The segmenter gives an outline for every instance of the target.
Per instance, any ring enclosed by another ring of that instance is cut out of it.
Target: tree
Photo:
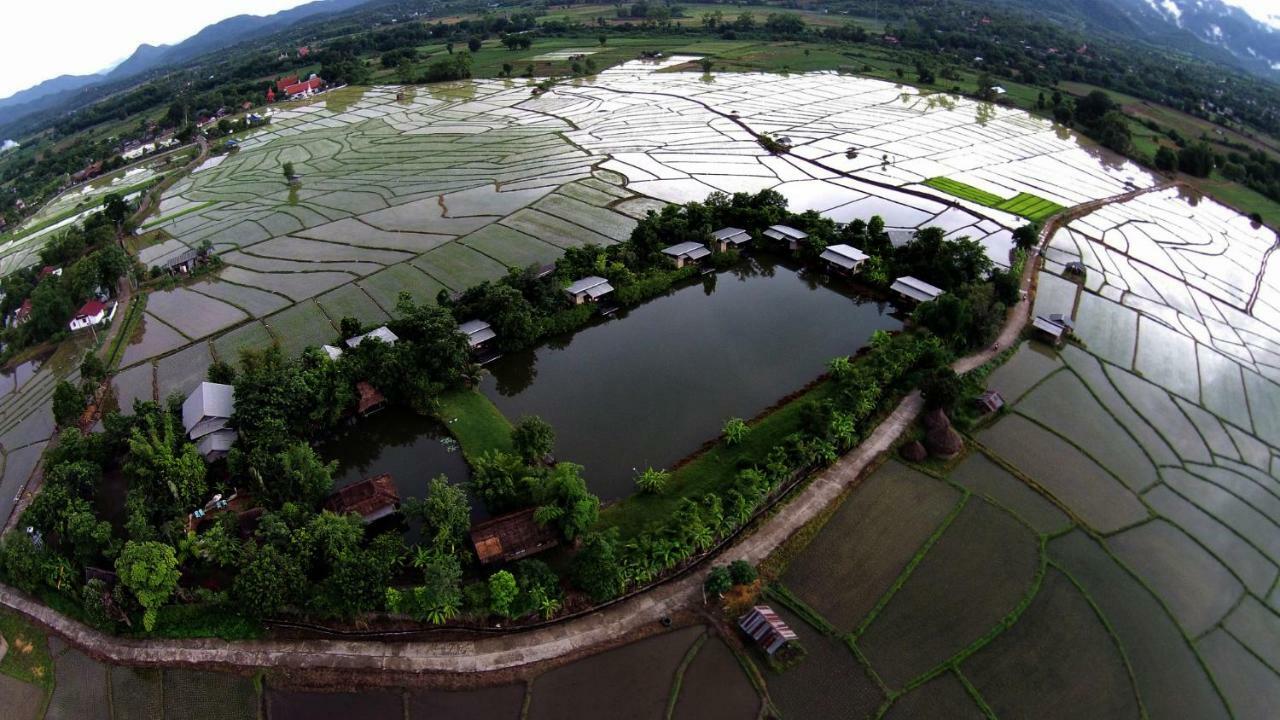
[[[103,199],[103,214],[119,229],[124,223],[129,214],[130,209],[128,204],[119,193],[109,193]]]
[[[1178,153],[1170,147],[1162,145],[1158,149],[1154,157],[1155,166],[1162,171],[1171,172],[1175,172],[1179,169],[1178,160]]]
[[[728,567],[728,572],[734,585],[746,585],[752,583],[757,579],[758,575],[756,568],[747,561],[742,559],[732,561]]]
[[[565,539],[571,541],[583,533],[597,521],[599,512],[599,498],[588,491],[582,475],[583,466],[562,461],[552,468],[545,478],[533,485],[533,500],[538,506],[534,516],[536,521],[544,525],[552,523],[558,527]]]
[[[231,592],[233,599],[250,617],[261,618],[276,614],[298,600],[307,588],[307,580],[297,559],[284,553],[272,545],[261,545],[251,542],[246,544],[239,571],[236,575]]]
[[[551,425],[537,415],[523,417],[516,425],[512,431],[511,436],[513,448],[526,464],[534,464],[540,462],[551,453],[554,446],[555,436],[554,430]]]
[[[286,161],[282,167],[282,174],[286,180],[292,180],[295,174],[295,169],[292,162]]]
[[[608,38],[607,36],[602,34],[598,36],[598,42],[601,47],[603,47],[606,45]]]
[[[708,594],[717,597],[721,596],[730,591],[734,583],[731,578],[729,570],[722,566],[717,566],[712,568],[707,577],[704,586]]]
[[[934,370],[932,374],[927,377],[921,387],[921,393],[929,409],[941,409],[947,412],[951,411],[957,404],[964,392],[963,382],[957,374],[949,367],[941,367]]]
[[[636,486],[642,492],[650,494],[661,494],[664,490],[670,478],[670,473],[665,470],[660,470],[649,467],[636,477]]]
[[[457,616],[462,606],[462,593],[460,583],[463,574],[457,555],[426,548],[419,548],[412,564],[423,572],[423,583],[404,593],[391,588],[387,588],[387,606],[390,611],[406,613],[416,618],[439,625]]]
[[[481,49],[482,45],[481,38],[472,36],[468,41],[468,47],[471,53],[477,52]]]
[[[750,434],[750,428],[742,419],[734,417],[726,421],[722,429],[722,433],[725,439],[726,444],[730,446],[735,446],[741,443]]]
[[[608,533],[589,532],[583,539],[581,550],[575,556],[572,563],[571,578],[574,585],[588,594],[595,603],[603,602],[616,596],[621,592],[623,585],[623,576],[618,557],[616,530],[612,530]]]
[[[311,506],[318,505],[332,490],[332,476],[337,467],[336,461],[325,463],[308,443],[298,442],[291,445],[279,455],[272,477],[265,485],[269,490],[268,496],[275,498],[280,503],[292,501]]]
[[[494,614],[504,617],[509,617],[511,612],[511,606],[519,591],[514,577],[509,571],[501,570],[489,577],[490,608]]]
[[[1118,110],[1112,110],[1103,115],[1099,120],[1091,125],[1091,129],[1102,145],[1118,153],[1125,154],[1132,149],[1132,140],[1127,117]]]
[[[710,74],[715,62],[709,57],[703,57],[698,60],[698,62],[704,74]]]
[[[1075,110],[1075,117],[1086,126],[1093,126],[1100,122],[1109,112],[1115,111],[1117,107],[1109,95],[1101,90],[1094,90],[1084,97],[1077,100]]]
[[[153,499],[172,499],[174,509],[192,507],[203,504],[207,488],[205,463],[195,445],[188,442],[176,426],[176,419],[165,411],[147,415],[132,428],[129,442],[129,455],[124,467],[126,474]]]
[[[1029,250],[1033,248],[1038,244],[1041,227],[1037,222],[1031,222],[1017,228],[1013,233],[1013,239],[1016,247],[1025,250]]]
[[[446,49],[449,55],[453,55],[454,51],[454,42],[450,41],[446,43]]]
[[[444,475],[440,475],[428,481],[426,497],[419,501],[407,501],[403,510],[406,516],[420,518],[423,523],[423,535],[437,551],[444,553],[455,553],[461,545],[470,525],[470,504],[465,490],[461,487],[451,484]]]
[[[208,369],[206,375],[209,382],[221,384],[233,384],[236,376],[236,372],[233,366],[221,360],[218,360],[211,364]]]
[[[1211,174],[1215,164],[1214,154],[1210,146],[1203,141],[1183,147],[1178,153],[1177,166],[1182,172],[1198,177],[1207,177]]]
[[[513,454],[495,450],[489,450],[472,461],[472,470],[469,487],[491,513],[502,513],[519,507],[527,502],[528,494],[528,485],[525,479],[525,469],[519,458]]]
[[[176,555],[173,547],[159,542],[140,542],[128,541],[114,564],[122,586],[133,593],[144,610],[143,625],[148,632],[154,629],[158,611],[172,595],[180,577]]]
[[[53,394],[53,414],[57,426],[63,428],[74,426],[85,409],[85,396],[81,389],[66,380],[59,380],[55,387]]]

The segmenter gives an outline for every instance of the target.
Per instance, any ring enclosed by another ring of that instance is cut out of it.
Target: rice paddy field
[[[967,435],[968,454],[957,463],[916,468],[892,460],[857,488],[780,577],[781,584],[812,610],[809,629],[847,642],[851,684],[870,672],[882,685],[886,698],[872,716],[912,717],[947,698],[956,716],[1122,718],[1261,718],[1274,717],[1280,692],[1280,549],[1280,316],[1280,282],[1268,258],[1278,238],[1219,204],[1172,189],[1113,204],[1075,220],[1053,237],[1039,276],[1036,313],[1061,312],[1076,319],[1076,339],[1059,351],[1029,340],[987,378],[1009,403],[1005,411]],[[923,497],[958,496],[959,511],[942,513]],[[1069,261],[1086,265],[1082,280],[1064,275]],[[883,499],[897,495],[912,510],[897,510]],[[860,554],[875,558],[874,572]]]

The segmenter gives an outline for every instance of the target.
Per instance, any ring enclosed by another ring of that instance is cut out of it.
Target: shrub
[[[730,446],[735,446],[739,444],[746,438],[750,431],[749,427],[741,418],[730,418],[724,425],[722,431],[726,444]]]
[[[636,481],[636,486],[643,492],[653,494],[661,494],[664,490],[670,478],[670,473],[665,470],[659,470],[649,467],[637,476]]]
[[[731,590],[734,583],[733,582],[729,570],[722,566],[717,566],[710,571],[705,582],[705,589],[710,594],[719,597]]]
[[[728,567],[728,573],[734,585],[744,585],[752,583],[757,579],[758,575],[756,568],[745,560],[740,559],[732,562]]]

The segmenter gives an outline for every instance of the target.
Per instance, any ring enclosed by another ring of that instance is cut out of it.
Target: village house
[[[492,329],[489,323],[479,320],[472,320],[458,325],[459,332],[466,336],[469,347],[472,351],[480,350],[496,337],[496,333]]]
[[[1053,320],[1049,317],[1041,315],[1033,319],[1032,326],[1033,336],[1040,340],[1049,344],[1054,347],[1061,347],[1070,331],[1067,325]]]
[[[112,319],[116,309],[116,303],[112,303],[109,307],[102,300],[92,299],[84,304],[71,319],[69,323],[70,331],[75,332],[96,326]]]
[[[534,519],[535,507],[518,511],[484,521],[472,527],[470,537],[481,564],[513,561],[539,553],[558,544],[558,540],[553,529],[538,524]]]
[[[321,349],[331,361],[336,361],[341,357],[343,353],[342,349],[332,345],[324,344]]]
[[[32,310],[32,301],[27,297],[22,303],[18,309],[14,313],[12,323],[15,327],[23,324],[29,320]]]
[[[715,247],[717,252],[725,252],[732,248],[737,248],[742,246],[749,242],[751,238],[747,231],[739,228],[731,227],[727,227],[712,232],[712,243]]]
[[[819,257],[825,262],[832,271],[845,274],[853,274],[857,272],[869,256],[855,247],[845,244],[835,244],[827,247]]]
[[[366,416],[374,413],[384,408],[386,403],[385,396],[368,382],[363,380],[356,383],[356,388],[358,395],[357,414],[361,416]]]
[[[602,298],[612,293],[614,289],[610,283],[604,278],[596,276],[591,276],[576,281],[564,289],[577,306],[587,302],[597,302]]]
[[[791,227],[783,225],[772,225],[762,233],[766,238],[785,243],[790,251],[795,252],[799,247],[799,243],[808,237],[807,233]]]
[[[739,627],[750,637],[770,656],[774,655],[788,644],[798,640],[798,636],[776,613],[769,605],[760,605],[754,607],[739,619]]]
[[[56,268],[52,266],[45,266],[38,272],[38,281],[43,280],[51,276],[60,277],[64,271],[60,268]]]
[[[347,339],[345,342],[348,348],[354,348],[360,345],[368,339],[375,339],[388,345],[394,345],[399,338],[386,326],[381,326],[367,333]]]
[[[998,412],[1004,407],[1005,403],[1003,397],[998,391],[992,390],[986,390],[974,401],[977,408],[981,414],[990,414]]]
[[[391,475],[383,473],[344,487],[330,495],[324,502],[325,509],[338,514],[353,513],[359,515],[365,524],[370,524],[393,514],[399,509],[400,497]]]
[[[319,76],[312,74],[308,80],[297,82],[287,85],[283,88],[283,94],[289,99],[296,99],[309,97],[324,87],[325,83]]]
[[[925,303],[935,299],[945,292],[941,289],[928,283],[911,276],[904,276],[896,279],[890,287],[890,291],[901,300],[912,304]]]
[[[206,382],[200,384],[183,403],[182,414],[184,429],[206,460],[213,461],[225,456],[236,439],[236,431],[228,426],[234,411],[234,388],[230,385]]]
[[[694,241],[689,241],[665,248],[662,253],[670,258],[677,268],[681,268],[690,263],[697,263],[711,254],[711,250],[705,244]]]

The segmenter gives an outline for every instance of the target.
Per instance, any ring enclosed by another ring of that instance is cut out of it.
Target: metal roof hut
[[[387,326],[381,326],[367,333],[347,339],[344,343],[350,348],[354,348],[358,346],[368,339],[376,339],[389,345],[394,345],[399,338]]]
[[[896,296],[905,301],[913,303],[922,303],[931,301],[943,294],[943,290],[924,281],[911,276],[904,276],[896,279],[890,289]]]
[[[989,414],[998,412],[1004,407],[1005,403],[1003,397],[999,392],[992,390],[985,390],[979,397],[974,400],[980,412],[984,414]]]
[[[384,473],[360,481],[340,489],[329,496],[324,503],[325,509],[339,514],[354,513],[360,516],[367,525],[397,512],[400,502],[400,497],[391,475]]]
[[[798,636],[776,613],[769,605],[760,605],[754,607],[739,619],[739,627],[758,644],[769,656],[773,655],[790,643],[798,640]]]
[[[712,232],[712,242],[718,252],[725,252],[732,248],[737,248],[749,242],[751,238],[748,232],[744,229],[733,227],[726,227]]]
[[[869,257],[867,254],[852,246],[845,244],[836,244],[827,247],[819,257],[834,271],[846,274],[855,274]]]
[[[576,306],[589,302],[596,302],[615,291],[613,287],[605,278],[597,276],[590,276],[576,281],[564,289],[573,300]]]
[[[182,410],[184,430],[207,460],[214,461],[226,455],[236,438],[236,432],[228,426],[234,411],[234,388],[230,385],[207,382],[202,382],[183,403]]]
[[[472,320],[458,325],[459,331],[467,337],[467,341],[470,349],[474,351],[480,349],[489,342],[497,337],[490,324],[482,320]]]
[[[1054,322],[1047,317],[1043,316],[1037,316],[1032,323],[1033,335],[1038,339],[1049,344],[1054,347],[1061,347],[1067,334],[1067,328],[1060,324]]]
[[[789,250],[794,251],[798,250],[799,242],[807,239],[808,234],[792,227],[783,225],[773,225],[764,231],[763,235],[770,239],[786,243]]]
[[[677,268],[681,268],[690,263],[696,263],[711,255],[711,250],[704,244],[692,240],[665,248],[662,252],[672,260]]]
[[[481,564],[512,561],[539,553],[558,544],[558,537],[553,529],[539,525],[534,519],[535,508],[528,508],[481,522],[472,527],[470,536]]]

